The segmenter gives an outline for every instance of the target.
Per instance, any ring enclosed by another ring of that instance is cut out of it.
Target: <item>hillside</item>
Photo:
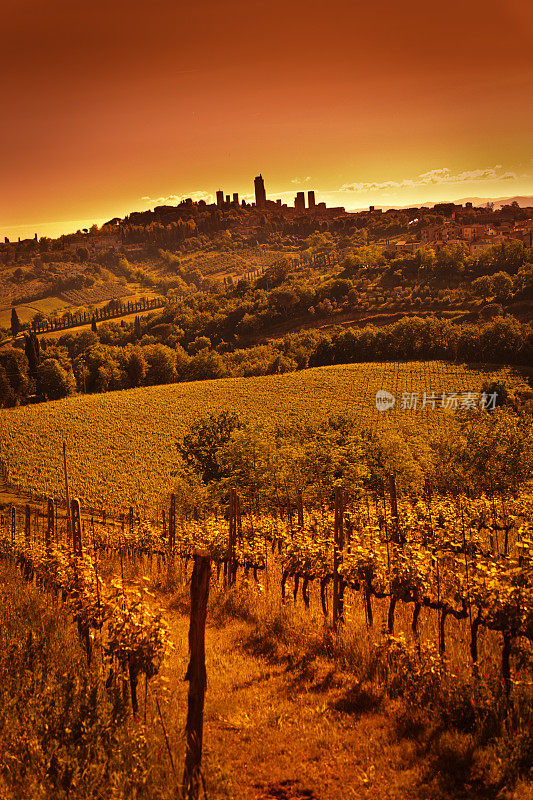
[[[362,426],[389,426],[411,434],[418,432],[426,435],[449,422],[451,413],[437,409],[405,410],[401,408],[401,393],[431,394],[479,392],[484,379],[497,376],[515,380],[509,369],[474,368],[434,361],[422,362],[353,364],[304,370],[281,375],[200,381],[73,397],[38,406],[34,405],[0,411],[0,457],[11,485],[36,497],[63,496],[63,484],[61,441],[65,440],[68,448],[71,489],[85,505],[119,512],[131,505],[150,510],[173,490],[176,471],[176,443],[194,418],[226,409],[236,412],[245,420],[265,427],[309,421],[316,422],[336,414],[344,414],[360,420]],[[380,388],[390,392],[398,399],[391,411],[376,411],[375,396]]]

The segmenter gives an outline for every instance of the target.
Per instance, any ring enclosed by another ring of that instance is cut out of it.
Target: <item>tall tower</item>
[[[299,213],[303,213],[305,210],[305,193],[302,191],[297,192],[295,199],[295,210]]]
[[[254,178],[256,208],[262,208],[266,206],[266,195],[263,178],[261,174]]]
[[[314,210],[315,208],[315,193],[313,190],[309,190],[311,191],[308,191],[308,207],[310,211]]]
[[[217,190],[216,195],[216,202],[219,207],[223,206],[224,202],[224,194],[223,190]]]

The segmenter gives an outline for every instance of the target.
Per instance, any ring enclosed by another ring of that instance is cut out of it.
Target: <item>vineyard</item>
[[[358,480],[356,468],[337,482],[318,486],[283,480],[266,494],[253,483],[243,492],[233,487],[243,485],[239,473],[231,474],[208,504],[185,506],[183,485],[178,493],[150,492],[158,478],[137,475],[135,500],[125,504],[124,480],[117,491],[109,474],[90,484],[83,477],[91,474],[90,453],[82,454],[82,432],[58,459],[57,444],[40,442],[33,430],[36,462],[46,451],[55,467],[54,496],[35,486],[33,501],[4,504],[0,517],[0,558],[8,571],[18,567],[23,582],[50,599],[72,626],[71,634],[90,671],[97,672],[107,692],[122,709],[121,726],[128,718],[148,729],[159,719],[179,796],[194,800],[199,797],[204,695],[207,687],[204,638],[209,590],[220,608],[256,626],[251,638],[266,653],[293,640],[296,662],[309,671],[319,655],[359,676],[360,702],[401,702],[397,725],[420,726],[420,709],[435,720],[437,741],[443,732],[507,749],[500,763],[499,780],[514,782],[529,775],[533,713],[533,499],[525,479],[519,491],[489,490],[465,483],[459,493],[438,494],[430,477],[419,488],[398,482],[393,472],[375,483]],[[176,687],[175,650],[185,648],[176,631],[176,611],[191,586],[185,769],[182,780],[177,774],[164,720],[180,696],[173,732],[182,730],[185,700]],[[458,373],[445,375],[432,365],[448,393],[461,396],[481,388],[464,374],[463,393]],[[407,373],[387,385],[412,397],[414,384],[407,380],[417,365],[403,365]],[[383,427],[377,408],[368,421],[385,439],[399,422],[393,414]],[[92,507],[68,496],[89,485],[93,494]],[[220,658],[210,662],[209,681],[216,679],[226,668]],[[262,411],[248,399],[245,407],[252,424]],[[459,775],[477,771],[466,759]],[[169,486],[178,479],[169,460]],[[97,494],[107,477],[105,499]],[[189,434],[181,440],[179,453],[187,441],[194,446]],[[110,419],[107,431],[117,430],[116,420]],[[426,434],[436,422],[426,418]],[[317,369],[312,374],[320,376],[333,370]],[[280,375],[273,384],[280,396]],[[70,426],[78,419],[70,409]],[[175,452],[178,439],[168,440]],[[264,401],[256,390],[256,404]],[[154,454],[161,449],[153,439]]]
[[[61,465],[56,453],[57,441],[66,440],[69,451],[77,453],[71,469],[72,489],[83,505],[93,508],[130,507],[152,511],[174,490],[177,458],[176,444],[192,421],[203,414],[224,410],[236,412],[247,422],[271,429],[278,425],[320,422],[335,414],[345,414],[362,426],[383,430],[399,430],[410,436],[438,431],[451,423],[453,412],[467,392],[479,393],[484,380],[500,378],[520,383],[508,370],[474,369],[442,362],[353,364],[311,369],[282,375],[204,381],[137,389],[101,395],[86,395],[50,403],[43,407],[31,406],[0,411],[0,456],[9,486],[35,497],[62,497]],[[401,401],[404,393],[440,397],[443,392],[456,394],[456,403],[442,410],[436,402],[409,408]],[[393,407],[382,412],[376,409],[376,392],[382,388],[398,398]]]
[[[25,578],[67,601],[89,662],[97,634],[113,676],[119,667],[130,682],[133,713],[138,713],[136,683],[141,672],[149,681],[159,670],[169,638],[163,617],[137,587],[128,589],[124,582],[124,563],[135,564],[146,582],[178,574],[182,582],[187,580],[187,569],[197,551],[210,556],[215,566],[214,583],[222,581],[227,590],[236,585],[258,584],[285,603],[290,602],[319,612],[336,630],[353,624],[361,608],[367,628],[382,630],[380,646],[388,657],[407,657],[403,642],[410,638],[426,656],[435,681],[451,666],[471,669],[480,691],[495,662],[500,664],[498,703],[513,700],[531,709],[533,622],[533,498],[528,493],[516,498],[490,496],[445,498],[433,496],[429,485],[420,497],[398,497],[393,475],[388,486],[375,493],[335,491],[334,509],[309,509],[302,494],[285,500],[274,513],[259,513],[231,491],[228,504],[203,519],[177,518],[175,495],[158,519],[149,523],[130,509],[118,518],[105,513],[100,517],[82,515],[78,501],[74,499],[68,516],[50,499],[45,507],[11,507],[1,520],[3,558],[13,558]],[[113,562],[119,571],[103,581],[102,566]]]
[[[71,306],[87,306],[105,302],[111,300],[119,299],[127,297],[131,297],[134,293],[130,288],[121,284],[106,283],[86,289],[72,290],[63,291],[62,295],[68,302]]]
[[[231,275],[236,277],[257,271],[261,272],[283,258],[291,257],[291,253],[287,251],[253,248],[230,252],[196,253],[183,256],[183,266],[190,269],[199,269],[204,276],[214,277],[218,276]]]

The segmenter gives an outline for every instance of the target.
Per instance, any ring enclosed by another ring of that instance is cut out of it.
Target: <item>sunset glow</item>
[[[263,172],[269,197],[293,197],[297,189],[315,188],[318,200],[352,209],[370,205],[403,205],[458,198],[533,195],[533,112],[530,100],[533,72],[533,7],[528,0],[449,2],[438,7],[416,0],[408,5],[388,0],[377,5],[348,2],[203,2],[184,4],[161,0],[152,4],[98,1],[84,4],[8,0],[3,3],[4,39],[1,55],[4,119],[0,134],[3,168],[0,219],[1,236],[52,235],[187,196],[212,198],[218,187],[245,197],[253,192],[253,175]]]

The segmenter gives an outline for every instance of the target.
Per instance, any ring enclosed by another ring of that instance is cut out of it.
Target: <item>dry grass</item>
[[[0,797],[4,800],[84,800],[88,798],[167,800],[175,796],[173,777],[164,756],[162,735],[155,725],[147,726],[133,720],[121,692],[111,692],[105,688],[99,658],[89,670],[77,639],[74,626],[64,612],[62,605],[22,581],[13,567],[3,562],[0,566],[2,582],[0,594]]]

